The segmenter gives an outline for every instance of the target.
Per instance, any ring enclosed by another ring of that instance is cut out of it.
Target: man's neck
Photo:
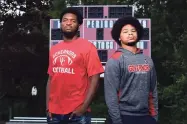
[[[69,42],[77,39],[79,37],[75,36],[72,38],[68,38],[64,36],[64,38],[63,36],[64,42]]]
[[[131,52],[135,54],[136,54],[138,50],[136,46],[130,46],[122,44],[122,48],[126,49]]]

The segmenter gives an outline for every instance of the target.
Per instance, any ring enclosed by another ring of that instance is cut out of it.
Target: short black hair
[[[119,37],[120,37],[121,30],[123,27],[124,26],[128,24],[129,24],[135,27],[136,28],[138,37],[137,42],[142,38],[143,32],[143,28],[139,21],[140,20],[138,20],[134,17],[132,17],[128,16],[130,17],[124,17],[120,18],[115,22],[111,31],[111,33],[112,37],[119,46],[121,46],[121,41],[119,41]]]
[[[66,8],[61,14],[60,17],[60,22],[61,22],[64,15],[68,13],[70,13],[76,15],[77,19],[77,20],[80,26],[83,22],[83,17],[81,13],[80,14],[79,10],[74,7],[70,7]]]

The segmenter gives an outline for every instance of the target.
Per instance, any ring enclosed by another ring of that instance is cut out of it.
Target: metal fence
[[[37,124],[47,124],[47,118],[45,117],[13,117],[13,119],[10,119],[9,122],[5,123],[8,124],[24,124],[22,123],[27,124],[34,124],[32,123]],[[106,120],[106,118],[91,118],[91,123],[94,124],[104,124]]]

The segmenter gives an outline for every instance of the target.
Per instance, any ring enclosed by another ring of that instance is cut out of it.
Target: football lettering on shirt
[[[73,63],[73,59],[75,59],[77,55],[72,51],[70,50],[62,50],[55,52],[53,55],[53,65],[54,65],[52,69],[53,73],[62,73],[75,74],[74,69],[75,68],[66,67],[69,66]],[[56,63],[60,63],[60,65],[58,64]]]

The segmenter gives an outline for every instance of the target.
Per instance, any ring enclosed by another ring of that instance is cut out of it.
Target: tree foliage
[[[47,77],[47,72],[49,41],[48,37],[49,31],[49,21],[50,17],[47,10],[51,7],[51,3],[47,0],[40,1],[36,0],[24,1],[17,0],[19,1],[8,0],[10,1],[1,1],[1,6],[0,11],[1,15],[0,36],[0,47],[1,45],[0,54],[1,59],[0,62],[0,75],[1,79],[0,92],[0,102],[6,106],[0,106],[0,109],[3,109],[8,107],[13,109],[18,112],[19,108],[14,106],[20,100],[25,103],[29,103],[28,101],[31,96],[31,90],[32,86],[36,86],[38,89],[42,89],[39,92],[40,99],[43,99],[45,92],[44,88],[46,83]],[[36,107],[33,111],[40,115],[44,113],[45,109],[38,112]],[[45,100],[43,100],[43,103],[40,103],[41,106],[45,105]],[[37,103],[37,100],[33,101]],[[19,116],[24,116],[22,115],[16,115]],[[2,120],[1,117],[0,115],[0,120]],[[29,116],[29,113],[26,114]],[[22,104],[19,105],[22,106]],[[32,108],[32,106],[29,107]]]

